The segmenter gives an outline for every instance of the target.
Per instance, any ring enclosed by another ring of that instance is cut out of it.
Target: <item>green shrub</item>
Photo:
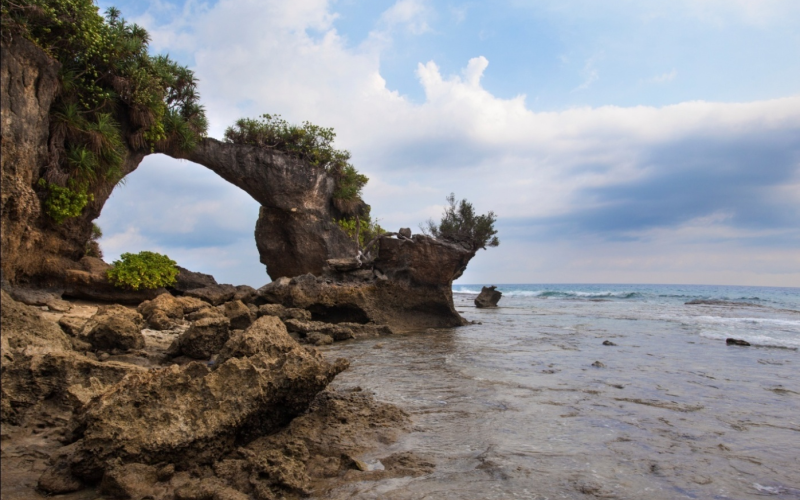
[[[358,245],[361,250],[374,238],[386,232],[378,223],[377,219],[372,219],[368,212],[366,215],[358,218],[358,225],[356,217],[345,218],[335,221],[338,225],[351,239],[355,239],[357,233],[356,229],[360,224],[360,229],[358,232]]]
[[[225,138],[227,142],[238,144],[247,144],[283,152],[290,156],[304,160],[313,166],[323,168],[336,179],[336,189],[333,195],[334,199],[350,202],[360,202],[362,189],[368,181],[367,177],[359,173],[349,161],[351,155],[348,151],[335,149],[332,145],[336,135],[333,129],[318,126],[306,121],[300,126],[290,124],[278,115],[263,114],[259,119],[242,118],[236,121],[235,125],[226,129]],[[345,203],[337,206],[357,208],[361,203]]]
[[[491,211],[484,215],[476,215],[472,204],[465,199],[456,201],[453,192],[447,198],[448,204],[438,225],[432,220],[427,221],[425,226],[420,226],[423,232],[443,240],[461,244],[474,251],[488,247],[495,247],[499,245],[499,241],[496,235],[498,231],[493,227],[497,216]]]
[[[126,253],[122,254],[120,260],[114,261],[111,268],[107,272],[108,280],[115,286],[134,290],[145,289],[154,289],[174,284],[178,273],[176,262],[164,255],[148,251],[143,251],[137,254]]]
[[[192,148],[206,134],[207,124],[204,109],[199,103],[197,80],[191,71],[164,56],[151,56],[148,52],[150,37],[145,29],[122,18],[118,9],[110,7],[103,18],[93,0],[0,0],[2,11],[2,31],[4,37],[22,36],[29,39],[61,63],[60,91],[51,109],[50,162],[48,168],[59,170],[50,179],[67,177],[92,191],[98,183],[116,184],[122,177],[121,166],[127,151],[126,145],[135,150],[166,148]]]
[[[68,187],[62,187],[55,184],[48,183],[43,179],[39,179],[38,185],[48,190],[44,203],[45,212],[58,224],[63,223],[66,219],[79,216],[86,205],[93,200],[93,195],[86,192],[85,188],[75,190]]]

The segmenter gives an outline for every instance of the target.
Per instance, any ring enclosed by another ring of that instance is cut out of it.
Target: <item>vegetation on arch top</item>
[[[231,143],[251,145],[283,152],[290,156],[304,160],[313,166],[325,169],[336,181],[336,189],[333,195],[335,207],[345,215],[355,215],[363,205],[361,193],[368,180],[366,176],[359,173],[349,161],[351,156],[348,151],[335,149],[332,144],[336,136],[333,128],[325,128],[306,121],[299,125],[290,124],[278,115],[263,114],[259,119],[242,118],[225,131],[225,140]]]
[[[122,165],[128,150],[141,151],[160,149],[192,149],[207,132],[207,122],[203,106],[199,104],[197,80],[192,71],[163,55],[152,56],[148,54],[149,35],[141,26],[127,23],[116,8],[109,8],[103,18],[92,0],[0,0],[2,8],[2,36],[7,41],[19,35],[28,38],[61,63],[60,92],[51,109],[50,160],[39,188],[57,198],[45,204],[48,214],[57,221],[79,215],[90,199],[89,194],[100,184],[114,185],[123,178]]]

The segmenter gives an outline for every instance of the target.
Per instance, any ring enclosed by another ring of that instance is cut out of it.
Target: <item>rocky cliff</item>
[[[255,237],[261,260],[272,280],[310,275],[321,284],[312,291],[306,278],[302,288],[283,280],[288,288],[271,287],[269,299],[290,306],[308,307],[324,317],[359,322],[394,322],[411,327],[455,326],[464,323],[452,305],[451,284],[462,272],[475,252],[426,237],[385,237],[378,242],[377,256],[367,265],[330,265],[335,261],[354,262],[359,248],[333,221],[339,213],[333,203],[334,179],[322,169],[276,151],[206,138],[192,151],[169,150],[157,151],[205,166],[252,196],[261,206]],[[80,216],[57,224],[42,212],[43,195],[35,189],[48,161],[49,111],[58,89],[58,64],[28,40],[17,38],[2,43],[2,242],[4,278],[12,282],[31,282],[41,284],[60,284],[73,274],[87,271],[81,262],[93,225],[114,186],[95,187],[92,200]],[[132,172],[149,152],[129,147],[122,169],[124,176]]]

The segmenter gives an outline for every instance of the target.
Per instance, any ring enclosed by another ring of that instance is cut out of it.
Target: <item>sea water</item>
[[[338,343],[326,349],[326,356],[350,358],[351,368],[338,376],[333,386],[358,386],[410,412],[414,427],[397,442],[361,457],[370,462],[400,451],[413,451],[436,463],[436,470],[423,476],[358,482],[332,492],[333,498],[442,499],[524,498],[721,499],[800,498],[800,288],[651,285],[498,285],[503,295],[498,308],[476,309],[473,304],[481,285],[454,285],[455,307],[473,324],[463,327],[412,332],[386,337]],[[727,337],[748,341],[751,347],[726,346]]]

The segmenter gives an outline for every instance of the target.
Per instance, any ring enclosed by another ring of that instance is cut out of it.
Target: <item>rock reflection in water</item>
[[[339,489],[333,498],[446,499],[504,498],[593,498],[669,499],[800,498],[800,385],[797,369],[800,359],[796,350],[759,348],[731,349],[719,341],[698,336],[690,321],[665,321],[649,306],[616,303],[542,304],[535,309],[513,306],[490,311],[469,308],[466,297],[457,307],[482,325],[343,343],[328,348],[325,355],[349,357],[353,366],[336,379],[335,386],[359,385],[375,392],[378,398],[401,406],[412,414],[415,429],[397,443],[366,458],[374,461],[395,452],[412,450],[436,463],[434,473],[420,477],[356,483]],[[609,338],[616,346],[602,345]]]

